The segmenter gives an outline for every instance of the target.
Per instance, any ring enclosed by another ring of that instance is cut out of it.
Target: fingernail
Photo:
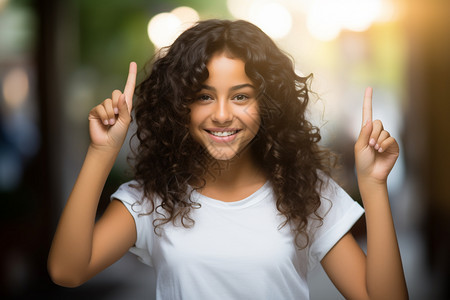
[[[370,146],[374,146],[376,143],[376,141],[372,138],[371,140],[370,138],[369,144]]]
[[[105,119],[103,122],[104,125],[108,125],[109,124],[108,120]]]
[[[380,148],[378,144],[377,143],[374,147],[375,150],[378,150]]]
[[[119,110],[116,106],[116,108],[114,108],[114,112],[115,114],[119,114]]]
[[[115,119],[111,118],[109,121],[109,124],[112,125],[115,123]]]
[[[379,148],[378,151],[380,153],[384,150],[381,148]]]

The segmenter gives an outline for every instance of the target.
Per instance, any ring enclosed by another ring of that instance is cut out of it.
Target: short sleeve
[[[319,216],[323,217],[323,223],[315,219],[312,220],[309,226],[309,236],[311,242],[309,252],[309,270],[312,270],[323,258],[328,252],[352,227],[358,220],[364,212],[363,208],[346,193],[336,182],[327,177],[322,187],[321,194],[321,204],[318,210]]]
[[[148,201],[143,201],[143,192],[136,181],[131,181],[121,185],[117,191],[111,195],[111,200],[116,199],[122,202],[132,216],[135,222],[137,237],[135,245],[128,250],[132,253],[135,254],[142,263],[152,266],[151,253],[150,249],[151,249],[153,233],[152,214],[147,213],[151,210],[151,206]]]

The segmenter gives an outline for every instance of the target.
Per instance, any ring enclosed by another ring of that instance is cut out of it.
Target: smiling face
[[[242,60],[228,57],[225,53],[218,53],[213,56],[207,65],[209,77],[203,84],[203,88],[197,95],[195,100],[190,106],[191,111],[189,128],[191,136],[206,149],[212,157],[218,160],[229,160],[239,155],[239,158],[260,129],[260,121],[255,86],[245,73],[245,64]]]

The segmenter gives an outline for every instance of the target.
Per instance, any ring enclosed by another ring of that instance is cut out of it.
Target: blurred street
[[[381,119],[400,145],[400,157],[388,180],[392,210],[411,299],[450,299],[450,192],[448,188],[450,164],[450,145],[448,84],[450,80],[450,1],[440,0],[316,0],[191,0],[181,1],[145,0],[113,1],[0,0],[0,202],[1,246],[0,248],[1,299],[153,299],[155,287],[153,270],[139,262],[129,253],[115,264],[79,288],[68,289],[57,286],[50,281],[46,268],[47,255],[57,222],[83,161],[89,141],[87,116],[91,108],[110,96],[113,89],[122,89],[130,60],[138,64],[138,80],[144,75],[152,58],[162,47],[170,45],[179,33],[197,21],[210,18],[245,19],[256,23],[284,50],[292,56],[298,74],[313,74],[310,120],[321,129],[323,144],[339,155],[341,166],[333,176],[356,201],[361,201],[354,171],[353,145],[359,130],[363,92],[366,86],[374,87],[374,119]],[[108,179],[100,201],[97,217],[101,215],[109,201],[109,196],[124,182],[131,178],[127,157],[131,149],[126,142]],[[322,269],[317,269],[310,279],[311,300],[342,299]],[[360,244],[365,247],[364,219],[351,230]]]

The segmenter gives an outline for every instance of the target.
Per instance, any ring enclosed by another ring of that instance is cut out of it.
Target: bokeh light
[[[259,27],[267,34],[274,39],[280,39],[286,36],[290,32],[292,25],[292,19],[291,15],[287,9],[279,3],[275,2],[258,3],[256,0],[250,7],[249,21],[253,23]]]
[[[311,35],[318,40],[327,41],[335,39],[342,30],[349,30],[357,32],[361,32],[366,30],[376,21],[380,18],[382,7],[389,8],[389,5],[383,5],[382,0],[368,0],[364,1],[354,0],[343,0],[339,1],[329,0],[318,0],[312,2],[307,10],[307,27]]]
[[[240,19],[244,19],[244,20],[248,18],[250,9],[253,4],[254,0],[227,0],[227,7],[229,11],[235,18]]]
[[[366,0],[362,1],[358,0],[299,0],[295,1],[275,0],[227,0],[227,6],[229,11],[235,18],[247,20],[258,26],[270,36],[274,39],[281,39],[287,37],[292,28],[293,18],[291,14],[302,16],[299,22],[304,22],[310,35],[317,40],[322,41],[328,41],[336,39],[343,30],[358,32],[363,32],[370,28],[373,23],[378,22],[389,22],[395,19],[397,12],[392,0]]]
[[[2,11],[4,7],[6,7],[7,4],[9,0],[0,0],[0,11]]]
[[[21,108],[25,101],[28,95],[29,91],[29,80],[28,76],[26,72],[23,68],[17,67],[9,71],[6,75],[4,79],[2,84],[3,96],[5,102],[10,109],[16,110]]]
[[[339,11],[342,28],[358,32],[364,31],[368,29],[377,18],[380,13],[381,4],[380,0],[368,0],[364,1],[356,0],[345,0],[343,6],[341,6]]]
[[[171,13],[166,12],[155,15],[150,21],[148,25],[148,34],[150,39],[155,46],[155,47],[159,48],[170,45],[177,37],[177,29],[181,26],[181,22],[179,18]]]
[[[193,25],[199,20],[199,15],[194,9],[184,6],[176,8],[170,12],[164,12],[156,15],[149,21],[147,31],[150,39],[156,48],[160,48],[170,46],[181,33]]]
[[[339,8],[339,4],[334,1],[323,0],[319,0],[311,5],[308,11],[307,20],[307,27],[310,34],[314,37],[319,40],[326,41],[334,39],[340,34],[341,28],[339,22],[337,18],[336,12]]]
[[[195,9],[186,6],[182,6],[174,9],[170,12],[173,14],[180,20],[182,24],[186,24],[191,26],[191,25],[199,20],[199,15]]]
[[[292,17],[285,5],[277,1],[237,0],[228,0],[227,5],[229,12],[236,18],[246,20],[256,25],[260,28],[273,39],[282,39],[288,35],[292,27]]]

